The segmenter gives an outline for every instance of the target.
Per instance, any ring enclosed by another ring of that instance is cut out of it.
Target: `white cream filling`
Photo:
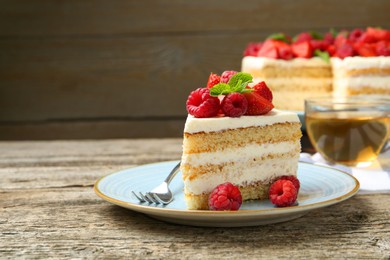
[[[337,78],[334,80],[334,84],[335,88],[340,87],[345,87],[354,88],[356,89],[364,87],[377,88],[390,88],[390,76],[385,76],[381,77],[377,76],[366,76],[362,77],[358,77],[342,78]]]
[[[337,72],[337,70],[343,69],[347,69],[351,70],[355,69],[359,69],[376,68],[380,69],[385,68],[390,68],[390,57],[379,56],[377,57],[364,57],[357,56],[353,57],[348,57],[344,59],[335,58],[331,58],[332,67],[335,72]]]
[[[264,79],[258,78],[254,78],[252,83],[249,85],[254,85],[259,82],[261,81],[265,81],[268,85],[298,85],[311,86],[315,88],[319,86],[328,85],[332,83],[332,78],[317,78],[297,77],[283,78],[277,77],[279,78],[270,78]]]
[[[274,109],[268,113],[264,115],[258,116],[243,116],[235,118],[229,117],[198,118],[188,115],[185,125],[184,130],[185,133],[211,132],[215,132],[230,129],[251,127],[254,126],[265,126],[274,124],[278,123],[295,122],[300,122],[298,117],[296,113],[284,111]]]
[[[188,154],[183,154],[182,159],[182,163],[191,165],[193,167],[197,167],[202,165],[211,164],[220,164],[228,162],[243,162],[248,161],[248,158],[258,158],[266,156],[270,154],[279,154],[288,153],[293,151],[300,147],[300,140],[292,142],[269,143],[261,144],[252,143],[244,147],[234,148],[230,148],[215,152],[194,153]]]
[[[319,57],[314,57],[309,59],[301,58],[297,58],[290,60],[274,59],[262,57],[245,56],[242,60],[242,72],[251,71],[257,69],[261,69],[267,66],[294,67],[328,67],[331,66]]]
[[[297,170],[297,165],[298,157],[294,157],[292,158],[280,158],[265,160],[262,164],[252,168],[245,166],[242,164],[236,165],[229,168],[228,166],[224,168],[225,172],[224,174],[205,174],[191,180],[188,178],[184,180],[185,186],[185,192],[197,195],[204,193],[209,193],[217,186],[228,181],[235,185],[243,185],[250,184],[254,182],[266,182],[278,176],[285,175],[295,175]]]

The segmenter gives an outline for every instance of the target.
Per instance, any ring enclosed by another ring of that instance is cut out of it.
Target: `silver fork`
[[[170,203],[173,199],[173,195],[170,189],[169,190],[169,185],[170,183],[179,171],[180,167],[180,161],[171,171],[170,173],[162,183],[149,192],[144,193],[131,191],[133,192],[132,193],[141,203],[146,202],[150,204],[152,203],[159,204],[163,204],[165,205]]]

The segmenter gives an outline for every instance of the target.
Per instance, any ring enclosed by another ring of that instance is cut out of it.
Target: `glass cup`
[[[356,97],[339,98],[331,97],[315,98],[305,100],[305,117],[306,131],[313,146],[325,159],[331,163],[338,163],[350,166],[355,166],[362,167],[370,165],[373,160],[375,160],[382,149],[389,139],[390,131],[390,99],[380,98]]]

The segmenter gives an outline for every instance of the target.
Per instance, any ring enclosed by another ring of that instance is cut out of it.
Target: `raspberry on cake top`
[[[184,129],[183,152],[181,164],[186,202],[189,209],[237,210],[237,205],[246,200],[269,198],[269,187],[276,180],[282,176],[289,176],[295,179],[300,149],[300,123],[296,114],[291,112],[283,112],[275,109],[272,103],[273,95],[265,82],[260,82],[252,87],[247,86],[253,79],[251,74],[226,70],[221,76],[211,73],[206,88],[200,88],[192,92],[189,96],[186,103],[189,114]],[[214,201],[216,197],[215,193],[220,194],[223,198],[232,197],[221,205]],[[286,206],[294,204],[296,199],[289,199],[293,202],[285,204],[274,202],[279,206]],[[235,188],[226,183],[232,184]]]

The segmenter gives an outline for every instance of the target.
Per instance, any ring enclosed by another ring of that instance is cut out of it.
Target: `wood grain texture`
[[[112,172],[146,163],[178,159],[181,154],[181,139],[141,139],[135,140],[0,142],[0,227],[0,259],[29,258],[75,258],[178,259],[219,259],[224,258],[235,259],[244,257],[250,259],[266,258],[271,259],[281,258],[312,259],[325,258],[388,259],[390,255],[390,197],[388,193],[378,194],[359,194],[342,203],[311,212],[305,216],[289,222],[265,226],[238,228],[203,228],[168,224],[110,204],[97,197],[92,189],[95,180]]]
[[[89,132],[78,127],[72,128],[69,123],[82,122],[90,128],[99,127],[104,135],[96,133],[95,138],[137,137],[141,136],[121,126],[134,124],[134,120],[148,120],[152,118],[162,122],[184,117],[186,112],[184,103],[189,92],[204,85],[210,72],[220,73],[227,69],[240,70],[243,51],[248,42],[261,40],[271,33],[283,31],[292,35],[305,30],[326,31],[330,28],[347,29],[371,25],[390,28],[390,1],[352,0],[343,1],[331,0],[314,4],[308,0],[293,1],[285,0],[250,0],[243,3],[231,0],[195,1],[172,0],[126,1],[82,0],[56,1],[0,0],[0,104],[0,139],[41,139],[42,133],[52,128],[53,121],[64,126],[51,133],[52,138],[78,138],[88,136]],[[140,131],[143,137],[159,137],[151,131]],[[38,134],[21,135],[17,133],[29,132],[33,123]],[[161,133],[173,137],[173,132],[161,126]],[[105,121],[116,122],[114,132]],[[118,134],[126,131],[127,135]]]
[[[111,138],[141,138],[146,136],[150,136],[154,138],[182,137],[185,121],[184,115],[182,118],[136,118],[126,117],[122,118],[98,119],[55,120],[32,122],[34,121],[24,122],[12,122],[0,124],[0,140],[53,140],[76,139],[103,139],[108,136]]]
[[[196,33],[251,30],[273,32],[275,28],[288,30],[295,29],[327,29],[331,27],[338,28],[343,27],[347,28],[371,25],[389,25],[388,14],[390,3],[385,0],[372,1],[368,0],[347,1],[329,0],[314,4],[309,0],[290,1],[286,0],[264,0],[260,1],[254,0],[245,1],[245,4],[234,0],[223,1],[219,0],[209,1],[205,0],[193,1],[174,0],[168,2],[163,0],[133,1],[120,0],[115,2],[104,0],[91,1],[79,0],[64,1],[59,3],[45,0],[32,1],[24,0],[15,1],[3,0],[0,3],[2,7],[0,14],[0,31],[3,35],[12,36],[54,36],[140,34],[141,36],[150,33]]]
[[[0,113],[0,121],[18,121],[81,118],[138,117],[157,116],[155,117],[182,116],[186,114],[185,101],[190,91],[205,86],[210,71],[215,71],[219,73],[228,68],[239,70],[241,53],[246,43],[251,37],[233,38],[233,34],[226,35],[208,36],[149,37],[143,38],[132,37],[116,39],[64,39],[30,40],[26,42],[24,39],[0,40],[0,49],[8,49],[0,68],[0,102],[2,106]],[[224,42],[223,46],[214,45],[209,42]],[[224,56],[223,63],[219,58]]]

